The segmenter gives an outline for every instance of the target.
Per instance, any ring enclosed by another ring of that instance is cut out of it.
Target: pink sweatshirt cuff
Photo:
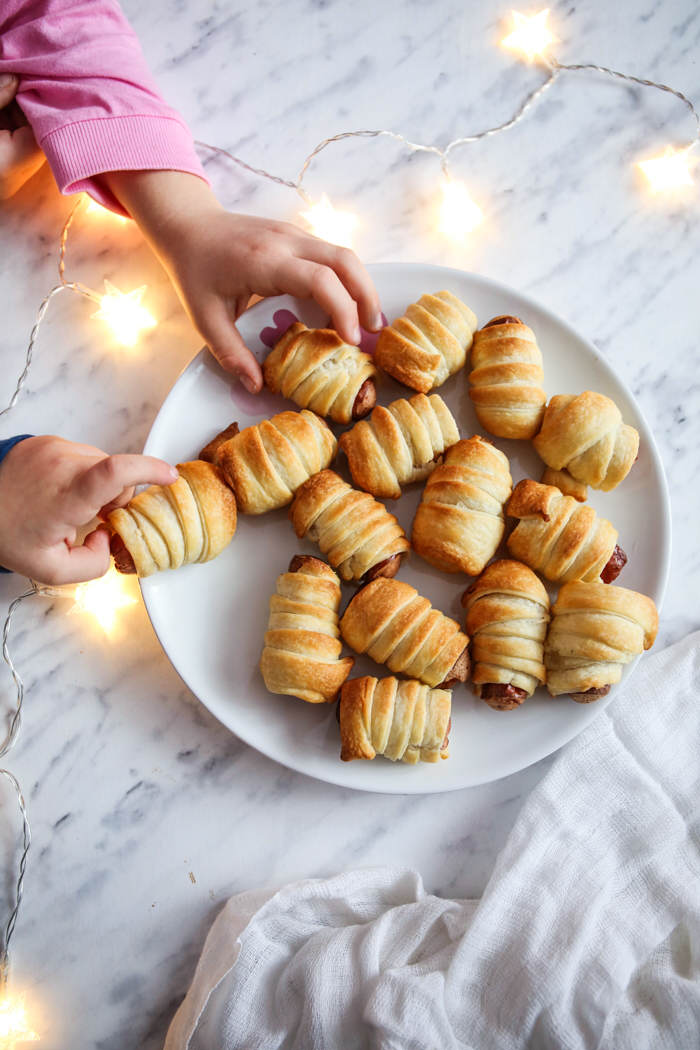
[[[88,193],[102,205],[122,215],[127,213],[97,176],[106,172],[130,170],[175,170],[193,174],[208,182],[194,148],[190,131],[177,119],[169,116],[138,114],[86,119],[67,124],[47,134],[39,143],[45,153],[61,193],[68,194],[83,191]]]

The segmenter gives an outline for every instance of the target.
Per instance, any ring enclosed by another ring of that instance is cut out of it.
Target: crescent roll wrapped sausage
[[[393,576],[398,569],[401,557],[411,546],[396,518],[368,494],[354,489],[331,470],[324,470],[312,477],[299,488],[289,513],[297,536],[301,538],[307,536],[317,544],[344,581],[370,580],[379,575]]]
[[[433,763],[448,757],[448,737],[451,709],[451,692],[432,688],[413,680],[400,681],[392,676],[381,680],[368,676],[347,681],[341,691],[339,710],[342,760],[364,759],[372,760],[378,753],[391,760],[414,764],[420,761]]]
[[[360,590],[349,603],[340,622],[341,636],[357,653],[366,653],[378,663],[386,664],[391,671],[415,678],[432,687],[446,688],[458,681],[466,681],[469,665],[467,649],[469,639],[459,628],[457,623],[432,607],[430,602],[409,585],[394,579],[378,578]]]
[[[597,582],[569,582],[561,588],[552,611],[552,618],[545,645],[545,662],[547,669],[547,687],[553,697],[568,692],[576,702],[588,703],[607,694],[611,685],[620,681],[623,666],[654,644],[658,627],[658,614],[653,601],[645,595],[626,589]]]
[[[543,379],[542,356],[533,332],[518,317],[502,316],[493,319],[475,334],[471,353],[470,396],[480,423],[492,434],[504,438],[532,438],[538,431],[542,418],[546,397],[542,385]]]
[[[443,463],[435,469],[428,479],[414,520],[411,539],[412,546],[424,559],[443,571],[478,575],[494,554],[502,538],[505,526],[503,507],[512,490],[512,481],[506,456],[487,441],[476,435],[452,446],[445,455]]]
[[[307,408],[338,423],[348,423],[369,413],[376,402],[376,388],[374,382],[377,371],[371,357],[356,346],[345,343],[335,331],[330,329],[310,329],[298,321],[286,331],[265,360],[263,370],[265,381],[270,390],[292,400],[302,408]]]
[[[301,412],[285,411],[244,429],[216,447],[217,438],[206,448],[215,447],[214,457],[235,492],[239,510],[247,514],[260,514],[288,505],[300,485],[331,462],[337,452],[337,442],[328,425],[313,412],[302,410]]]
[[[545,409],[541,430],[532,440],[536,450],[547,465],[557,470],[565,470],[578,481],[594,488],[608,491],[616,487],[628,473],[636,459],[639,447],[639,435],[636,429],[624,423],[619,409],[609,397],[590,391],[585,391],[579,395],[555,395]]]
[[[356,485],[379,498],[399,499],[401,492],[401,486],[428,477],[444,451],[459,440],[459,431],[452,415],[440,396],[436,394],[429,396],[419,393],[409,399],[396,400],[386,407],[379,405],[373,410],[369,419],[361,421],[340,437],[339,447],[347,456],[350,472]]]
[[[617,531],[608,520],[598,517],[592,507],[580,504],[573,498],[562,494],[557,488],[525,479],[516,486],[506,508],[507,514],[520,520],[506,542],[512,556],[543,574],[547,579],[562,582],[576,580],[594,581],[600,577],[607,583],[616,577],[628,558],[616,544]]]
[[[160,570],[177,568],[185,564],[209,561],[218,555],[230,542],[236,530],[237,516],[235,499],[220,470],[214,465],[197,460],[178,465],[179,477],[171,486],[153,485],[133,497],[125,507],[113,510],[107,520],[113,535],[110,544],[117,570],[146,577]]]
[[[321,560],[310,556],[295,556],[290,563],[289,571],[280,575],[276,583],[276,593],[270,597],[270,616],[259,666],[268,691],[278,694],[293,695],[312,703],[328,702],[334,699],[354,664],[353,657],[341,658],[342,645],[338,625],[338,613],[341,596],[340,583],[334,571]]]
[[[467,610],[466,629],[471,639],[472,680],[475,693],[494,709],[509,710],[521,705],[546,678],[543,656],[543,647],[549,621],[549,597],[541,581],[529,568],[519,562],[505,559],[491,563],[463,595],[462,603]]]
[[[376,364],[402,383],[416,390],[425,393],[441,385],[445,380],[463,367],[477,324],[476,317],[469,307],[447,290],[433,294],[426,294],[407,308],[406,313],[380,332],[374,355]]]

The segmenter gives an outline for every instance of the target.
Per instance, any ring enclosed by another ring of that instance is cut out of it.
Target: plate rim
[[[149,578],[138,579],[143,601],[153,629],[164,653],[174,670],[196,699],[230,732],[270,760],[320,782],[374,794],[407,795],[429,795],[469,789],[498,781],[526,769],[559,750],[589,728],[615,698],[619,687],[627,687],[643,654],[639,655],[627,665],[624,680],[593,706],[590,721],[580,726],[574,723],[572,732],[563,731],[550,738],[535,755],[531,748],[527,762],[499,772],[496,776],[479,776],[461,784],[410,785],[380,786],[349,782],[349,778],[340,775],[345,766],[338,761],[338,776],[309,770],[287,753],[283,755],[264,750],[237,728],[233,728],[219,711],[221,705],[205,702],[176,663],[166,647],[157,622],[158,614],[152,606]],[[658,593],[648,595],[654,599],[660,617],[669,578],[672,552],[672,522],[670,496],[665,469],[653,432],[636,398],[624,379],[617,374],[607,359],[590,340],[535,296],[490,277],[466,270],[429,263],[387,261],[367,264],[366,268],[371,275],[402,270],[406,272],[423,272],[427,269],[436,276],[466,278],[493,291],[514,293],[531,304],[577,342],[583,342],[611,379],[623,388],[635,407],[662,491],[661,520],[666,542],[662,549]],[[143,448],[145,455],[159,455],[153,446],[157,443],[161,426],[160,421],[165,408],[182,378],[202,360],[209,357],[209,350],[204,345],[177,374],[152,423]],[[296,298],[285,295],[260,300],[244,313],[268,311],[275,300]]]

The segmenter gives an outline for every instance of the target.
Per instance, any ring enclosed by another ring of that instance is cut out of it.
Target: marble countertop
[[[524,797],[548,768],[551,758],[492,785],[445,795],[395,797],[353,793],[286,770],[253,751],[220,725],[183,685],[159,647],[140,600],[122,612],[111,638],[66,600],[33,599],[18,609],[10,645],[27,687],[23,734],[9,764],[23,783],[34,832],[23,908],[14,940],[14,973],[42,1010],[45,1050],[157,1048],[191,978],[206,931],[225,898],[235,891],[384,862],[416,867],[432,892],[457,897],[480,895]],[[700,572],[697,538],[700,391],[696,346],[700,320],[697,186],[681,198],[652,198],[633,163],[692,137],[693,123],[683,106],[671,97],[588,75],[564,75],[528,117],[507,133],[462,149],[452,165],[487,213],[484,224],[458,247],[436,232],[432,210],[439,186],[438,160],[386,140],[351,140],[326,149],[309,173],[306,187],[361,215],[356,248],[365,260],[438,262],[491,276],[538,299],[594,341],[636,396],[657,438],[669,481],[673,510],[673,560],[658,646],[677,640],[698,624]],[[183,112],[197,138],[226,147],[253,164],[293,179],[307,153],[324,137],[348,129],[386,127],[421,142],[444,142],[505,120],[543,74],[497,46],[510,8],[457,2],[301,0],[246,2],[195,0],[123,1],[166,97]],[[84,300],[59,295],[43,328],[28,386],[0,434],[52,431],[114,451],[140,450],[165,394],[201,343],[137,230],[106,216],[78,218],[69,246],[68,275],[97,287],[105,275],[124,289],[147,283],[148,303],[162,323],[133,352],[108,345]],[[584,1],[552,10],[560,62],[594,62],[668,82],[700,103],[700,10],[688,0],[657,3]],[[38,302],[55,280],[57,237],[69,207],[44,171],[1,214],[0,278],[4,307],[0,341],[0,403],[10,397]],[[219,196],[230,208],[294,220],[300,205],[294,193],[213,159],[207,167]],[[18,834],[14,805],[3,790],[0,829],[4,901],[13,876]],[[23,590],[23,579],[0,579],[0,608]],[[8,711],[15,699],[6,673],[0,685],[0,704]]]

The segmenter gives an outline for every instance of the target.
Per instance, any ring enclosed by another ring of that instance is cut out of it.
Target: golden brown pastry
[[[377,405],[369,419],[361,421],[340,437],[339,447],[347,456],[350,472],[355,484],[378,498],[398,499],[401,494],[401,486],[428,477],[444,451],[459,440],[459,432],[451,413],[440,396],[436,394],[429,396],[419,393],[409,399],[399,399],[387,406]]]
[[[345,343],[335,331],[330,329],[310,329],[301,322],[295,322],[284,334],[267,357],[263,366],[264,380],[269,389],[320,415],[344,424],[368,414],[376,403],[376,389],[374,381],[377,371],[371,357],[356,346]]]
[[[323,470],[304,483],[297,492],[289,514],[297,536],[301,538],[307,536],[317,544],[344,581],[370,580],[378,576],[393,576],[398,569],[401,557],[411,546],[396,518],[381,504],[368,494],[354,489],[331,470]]]
[[[342,645],[338,625],[338,613],[341,595],[340,583],[334,571],[321,560],[310,556],[294,556],[287,571],[277,578],[275,594],[270,597],[270,614],[260,665],[263,678],[269,691],[278,694],[292,695],[311,703],[329,702],[334,699],[354,664],[353,657],[341,658]]]
[[[328,466],[336,454],[337,444],[335,437],[325,422],[312,412],[303,410],[282,412],[245,429],[219,444],[214,453],[215,461],[222,469],[235,494],[240,512],[248,514],[261,514],[287,505],[300,485],[314,474]],[[206,447],[216,446],[217,438]]]
[[[452,573],[461,572],[471,575],[479,574],[498,548],[505,529],[503,507],[512,490],[512,481],[506,456],[489,442],[476,435],[452,446],[445,455],[443,463],[434,470],[427,482],[413,524],[411,542],[414,549],[426,560],[439,569]]]
[[[658,614],[653,601],[645,595],[626,589],[597,582],[569,582],[561,588],[552,611],[552,618],[545,645],[545,659],[548,691],[554,696],[568,692],[574,700],[584,703],[594,701],[607,694],[611,685],[620,681],[623,666],[653,645],[658,628]]]
[[[146,577],[158,571],[213,559],[229,544],[236,530],[237,516],[235,499],[220,470],[212,464],[197,460],[178,465],[179,478],[170,486],[153,485],[133,497],[125,507],[113,510],[107,519],[112,533],[110,546],[117,570],[127,573],[137,572],[140,577]]]
[[[475,334],[471,353],[470,396],[480,423],[492,434],[504,438],[532,438],[538,431],[542,418],[546,397],[542,384],[543,380],[542,357],[533,332],[518,317],[503,316],[494,318]]]
[[[466,630],[471,639],[470,646],[474,692],[494,709],[509,710],[521,705],[546,678],[543,656],[543,647],[550,616],[550,603],[546,589],[535,573],[520,562],[504,559],[491,563],[463,595],[462,603],[467,610]]]
[[[616,487],[629,472],[637,456],[639,445],[639,434],[635,428],[623,423],[620,411],[611,399],[599,393],[585,391],[579,395],[555,395],[545,409],[541,430],[532,440],[536,450],[547,465],[557,470],[565,469],[573,478],[586,485],[607,491]]]
[[[360,590],[349,603],[340,622],[341,636],[357,653],[366,653],[377,662],[387,665],[391,671],[415,678],[432,687],[448,688],[456,682],[466,680],[469,666],[467,647],[469,640],[456,622],[437,610],[410,585],[394,579],[378,578]]]
[[[576,480],[565,470],[557,470],[547,467],[544,471],[541,480],[542,484],[556,487],[565,495],[572,497],[578,502],[585,502],[587,498],[587,486]]]
[[[407,308],[406,313],[380,332],[374,355],[376,364],[402,383],[418,391],[425,393],[441,385],[445,380],[463,367],[477,324],[477,319],[469,307],[447,290],[433,294],[426,294]]]
[[[435,763],[448,757],[448,750],[451,707],[451,694],[448,690],[433,689],[414,680],[400,681],[393,677],[380,679],[369,676],[347,681],[342,688],[339,706],[339,716],[342,760],[364,759],[372,760],[378,753],[391,760],[414,764],[420,761]]]
[[[593,581],[601,577],[607,584],[616,578],[627,559],[623,550],[616,545],[617,531],[607,519],[599,518],[591,506],[578,504],[576,500],[563,494],[556,488],[527,479],[518,483],[506,507],[507,514],[520,520],[506,542],[512,556],[544,575],[547,579],[561,582],[575,580]]]

